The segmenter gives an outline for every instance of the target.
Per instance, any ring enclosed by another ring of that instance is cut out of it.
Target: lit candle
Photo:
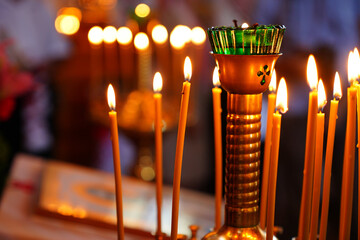
[[[120,157],[119,147],[118,134],[117,112],[115,111],[116,105],[115,95],[114,90],[110,83],[107,92],[108,104],[111,110],[109,113],[110,123],[111,135],[113,154],[113,158],[115,178],[116,205],[117,219],[117,226],[118,240],[124,240],[124,232],[123,217],[122,194],[121,172]]]
[[[141,32],[135,35],[134,42],[135,48],[137,49],[138,57],[138,66],[137,64],[138,70],[138,88],[142,90],[143,89],[147,89],[149,84],[148,81],[150,76],[151,68],[151,54],[149,42],[149,39],[146,33]]]
[[[274,68],[269,86],[268,102],[267,115],[267,122],[264,152],[262,180],[261,194],[260,203],[260,227],[265,230],[266,225],[267,199],[269,179],[270,154],[271,148],[272,128],[273,120],[273,116],[275,108],[276,93],[276,72]]]
[[[176,240],[177,238],[178,223],[179,205],[180,186],[181,178],[182,160],[185,135],[187,117],[188,109],[189,98],[191,85],[190,81],[192,73],[192,68],[190,58],[186,57],[184,65],[184,70],[185,80],[183,83],[182,94],[180,106],[180,110],[177,139],[175,161],[174,169],[173,190],[172,215],[171,230],[171,240]]]
[[[328,219],[329,199],[330,193],[331,173],[333,153],[334,140],[337,115],[338,107],[338,102],[342,96],[341,86],[340,79],[338,72],[336,72],[335,76],[333,92],[334,99],[330,102],[330,111],[328,128],[327,145],[325,157],[324,177],[323,182],[322,204],[321,213],[320,226],[320,230],[319,240],[326,240],[327,225]]]
[[[134,47],[132,43],[131,45],[133,38],[133,34],[130,28],[124,26],[117,29],[117,41],[119,45],[119,67],[120,79],[122,79],[122,86],[126,87],[125,88],[124,91],[131,91],[137,87],[133,86],[134,82],[135,81],[131,81],[133,77],[134,71]]]
[[[355,151],[355,145],[356,113],[356,109],[357,89],[355,85],[356,77],[354,73],[356,71],[354,68],[354,59],[353,52],[350,52],[348,62],[348,78],[350,85],[347,90],[347,117],[346,134],[344,152],[342,184],[341,193],[340,218],[339,235],[339,239],[343,239],[345,240],[350,239],[351,219],[352,210],[353,194],[354,177]]]
[[[215,160],[215,226],[214,230],[218,230],[221,226],[221,213],[222,191],[222,143],[221,120],[221,111],[222,113],[221,104],[221,92],[218,69],[219,68],[215,67],[213,73],[213,82],[214,88],[212,89],[213,99],[214,128]]]
[[[309,101],[307,123],[306,141],[305,154],[303,176],[303,181],[301,202],[300,211],[298,234],[298,240],[308,240],[309,236],[310,213],[311,207],[312,181],[313,182],[314,155],[315,149],[315,142],[316,120],[318,96],[317,89],[318,77],[315,59],[313,55],[310,55],[308,60],[307,69],[307,79],[310,87],[312,91],[309,94]]]
[[[326,104],[326,95],[323,83],[324,82],[320,79],[318,86],[318,107],[319,111],[316,118],[316,132],[315,141],[316,145],[315,150],[314,176],[313,184],[312,203],[311,213],[310,230],[310,240],[317,240],[319,210],[320,198],[321,181],[322,165],[323,147],[324,125],[325,114],[321,112],[323,108]]]
[[[103,32],[104,36],[105,58],[105,71],[107,79],[107,81],[114,82],[117,80],[117,70],[118,66],[117,47],[116,43],[117,35],[117,31],[115,27],[111,26],[108,26],[104,28]]]
[[[354,76],[357,80],[358,81],[360,81],[360,57],[359,52],[357,48],[354,48],[354,55],[353,53],[354,61],[354,72]],[[360,131],[360,85],[356,81],[357,91],[357,111],[358,131],[358,142],[357,146],[359,149]],[[360,201],[358,201],[358,239],[360,239],[360,215]],[[358,190],[360,190],[360,177],[358,180],[359,185],[358,186]],[[360,163],[360,151],[358,151],[358,158]],[[360,173],[360,167],[359,165],[358,173]],[[358,197],[360,197],[360,192],[358,192]]]
[[[161,75],[158,71],[154,76],[153,84],[154,96],[153,94],[155,105],[155,155],[156,185],[156,191],[157,213],[157,235],[160,236],[162,232],[161,231],[161,217],[162,195],[162,160],[163,156],[162,151],[162,98],[161,89],[162,91],[162,79]]]
[[[90,45],[90,72],[91,76],[90,81],[90,89],[98,89],[98,84],[99,84],[102,77],[102,60],[103,52],[102,54],[103,33],[103,29],[98,26],[94,26],[89,30],[88,34],[88,38]]]
[[[165,26],[159,24],[155,26],[154,27],[151,32],[152,39],[155,44],[155,49],[156,57],[158,65],[159,68],[165,77],[170,77],[169,74],[170,69],[171,69],[169,56],[170,58],[168,39],[168,32]]]
[[[281,121],[281,116],[280,111],[283,115],[288,110],[287,105],[287,89],[285,79],[281,78],[277,94],[276,103],[276,113],[273,113],[273,118],[272,141],[270,160],[271,162],[269,172],[268,202],[267,215],[266,238],[268,240],[272,240],[273,238],[274,219],[275,209],[276,190],[277,172],[278,165],[279,145],[280,141]]]

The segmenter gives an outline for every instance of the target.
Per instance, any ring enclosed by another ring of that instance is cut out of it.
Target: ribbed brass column
[[[260,151],[261,143],[260,139],[261,119],[261,106],[262,94],[241,95],[228,93],[227,109],[226,148],[225,201],[225,225],[233,227],[255,227],[259,222],[259,186],[260,164]]]

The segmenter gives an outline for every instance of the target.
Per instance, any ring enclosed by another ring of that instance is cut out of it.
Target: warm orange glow
[[[117,38],[117,31],[115,27],[113,26],[108,26],[104,28],[103,32],[104,42],[110,44],[115,42]]]
[[[88,33],[88,38],[89,42],[95,45],[98,45],[102,43],[103,39],[103,32],[102,28],[98,26],[95,26],[91,28]]]
[[[206,39],[206,34],[203,28],[199,27],[194,27],[191,31],[191,39],[192,43],[196,45],[200,45],[204,43]]]
[[[360,78],[360,55],[358,50],[355,46],[353,53],[354,53],[353,57],[354,55],[355,67],[356,73],[356,77],[358,80],[359,82]]]
[[[145,33],[141,32],[139,33],[137,33],[134,39],[134,44],[136,48],[140,50],[144,50],[148,48],[149,46],[149,41],[148,37]]]
[[[58,16],[55,21],[55,27],[58,32],[67,35],[72,35],[76,33],[79,29],[80,25],[80,21],[79,20],[76,16],[72,15],[68,15],[62,14]]]
[[[163,86],[163,82],[161,74],[158,72],[156,72],[153,79],[153,91],[156,92],[161,92]]]
[[[324,86],[322,79],[319,80],[318,89],[318,109],[320,110],[325,106],[327,102],[325,89]]]
[[[218,68],[219,67],[215,66],[213,72],[213,79],[212,77],[213,85],[216,87],[220,87],[220,83],[219,76]]]
[[[112,85],[110,84],[109,84],[107,92],[107,98],[109,107],[111,110],[115,110],[116,106],[116,102],[114,89]]]
[[[318,84],[318,76],[316,64],[314,56],[311,54],[308,59],[307,68],[307,80],[309,85],[311,89],[312,90],[316,89]]]
[[[116,6],[117,0],[97,0],[97,2],[98,4],[102,11],[103,10],[110,10],[114,8]]]
[[[133,36],[133,35],[131,31],[128,27],[120,27],[117,31],[117,40],[119,44],[126,45],[130,44],[132,40]]]
[[[340,98],[341,100],[342,94],[341,83],[340,79],[339,74],[340,73],[336,72],[334,81],[333,92],[333,97],[339,100]]]
[[[185,58],[184,67],[184,76],[186,81],[190,81],[192,74],[192,66],[190,58],[188,56]]]
[[[272,73],[271,81],[270,82],[269,87],[269,91],[272,92],[276,92],[276,73],[275,68]]]
[[[352,51],[349,52],[348,61],[348,80],[350,84],[350,85],[354,82],[356,81],[357,73],[356,66],[356,62],[354,54],[354,52]]]
[[[282,77],[280,80],[280,82],[278,88],[276,100],[276,109],[282,113],[283,114],[287,112],[288,108],[288,103],[287,88],[285,79]]]
[[[139,17],[143,18],[147,17],[150,13],[150,7],[147,5],[143,3],[141,3],[137,5],[135,9],[135,14]]]
[[[178,49],[182,49],[185,45],[187,43],[190,41],[191,41],[191,30],[189,27],[182,25],[177,25],[172,31],[170,35],[170,43],[173,48]]]
[[[248,28],[249,26],[245,21],[241,26],[241,28]]]
[[[158,25],[156,25],[152,30],[152,38],[155,43],[162,44],[166,42],[168,38],[168,32],[165,26],[164,26],[160,24]]]

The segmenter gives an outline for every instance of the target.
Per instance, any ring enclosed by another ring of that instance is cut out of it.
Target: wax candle
[[[221,104],[221,92],[218,69],[219,68],[215,67],[213,73],[213,82],[214,88],[212,89],[213,101],[214,130],[215,157],[215,225],[214,230],[218,230],[221,226],[221,213],[222,191],[222,143],[221,120],[221,111],[222,113]]]
[[[109,116],[110,122],[111,135],[113,154],[114,171],[115,179],[116,206],[117,220],[117,228],[118,240],[124,240],[124,232],[123,217],[122,194],[121,172],[120,155],[118,137],[118,132],[117,113],[115,110],[116,103],[114,89],[110,83],[107,92],[108,104],[110,108]]]
[[[98,84],[101,83],[102,74],[103,46],[102,48],[103,38],[103,29],[98,26],[94,26],[89,30],[88,34],[88,38],[90,45],[90,76],[91,74],[89,86],[92,91],[95,91],[95,89],[98,89]],[[95,92],[94,95],[96,94]]]
[[[142,90],[144,89],[148,89],[149,85],[149,83],[148,82],[151,70],[151,53],[148,36],[144,32],[140,32],[135,36],[134,41],[135,48],[137,49],[137,54],[138,58],[137,60],[138,66],[137,64],[138,72],[138,88]]]
[[[316,145],[315,150],[314,173],[313,183],[312,204],[311,212],[310,231],[310,240],[317,240],[319,210],[320,198],[321,180],[322,166],[323,146],[324,124],[325,114],[321,112],[323,108],[326,104],[326,95],[323,83],[321,78],[318,85],[318,107],[319,111],[316,117],[316,132],[315,141]]]
[[[353,52],[349,52],[348,69],[348,77],[350,85],[347,90],[347,117],[346,134],[344,152],[343,172],[342,181],[341,195],[340,216],[339,235],[339,239],[343,239],[346,240],[350,239],[351,220],[352,210],[353,195],[354,175],[355,153],[355,140],[356,118],[356,109],[357,89],[355,85],[356,78],[355,74]]]
[[[287,105],[287,89],[285,79],[281,78],[279,85],[276,102],[276,113],[273,113],[272,143],[271,149],[270,162],[269,177],[268,200],[267,217],[266,236],[266,240],[272,240],[273,238],[274,219],[275,211],[276,188],[277,174],[278,163],[279,147],[280,140],[281,122],[281,116],[280,112],[283,114],[288,110]]]
[[[122,85],[125,89],[124,90],[125,92],[129,91],[129,92],[136,88],[136,84],[135,86],[136,81],[132,81],[132,80],[134,73],[134,46],[132,43],[133,38],[133,34],[129,27],[124,26],[117,29],[117,40],[119,47],[119,72],[120,78],[122,81]]]
[[[157,65],[163,74],[163,76],[170,78],[169,72],[171,69],[171,65],[169,47],[168,36],[168,32],[165,26],[161,25],[162,24],[157,24],[152,30],[151,34],[155,47],[155,51],[157,63]]]
[[[325,156],[325,163],[324,172],[322,200],[321,211],[319,240],[326,240],[326,236],[328,217],[329,201],[330,193],[331,173],[333,153],[334,140],[337,115],[338,107],[338,102],[342,95],[340,79],[338,72],[336,72],[335,76],[333,94],[334,98],[330,104],[330,111],[328,128],[327,143],[326,151]]]
[[[354,48],[354,55],[353,53],[354,61],[354,76],[357,80],[358,81],[360,81],[360,57],[359,52],[357,48]],[[357,91],[357,111],[358,131],[358,142],[357,146],[359,149],[360,131],[360,85],[356,81]],[[358,239],[360,239],[360,215],[360,201],[358,201]],[[360,178],[358,178],[358,190],[360,191]],[[358,151],[358,160],[360,163],[360,151]],[[360,173],[360,164],[358,167],[358,173]],[[360,197],[360,193],[359,191],[358,193],[358,197]]]
[[[107,81],[114,82],[117,80],[118,76],[118,71],[117,73],[118,65],[117,46],[116,42],[117,36],[117,31],[115,27],[111,26],[108,26],[103,29],[104,36],[105,60],[105,70]]]
[[[298,234],[298,240],[308,240],[309,236],[310,213],[311,207],[312,182],[313,180],[313,167],[315,147],[316,116],[317,112],[317,101],[318,95],[316,87],[317,87],[318,78],[316,64],[314,56],[310,55],[308,60],[307,69],[307,78],[309,85],[312,90],[309,95],[309,101],[307,122],[306,141],[305,154],[303,176],[303,181],[301,202],[300,211]]]
[[[154,95],[153,95],[155,107],[155,119],[154,123],[155,133],[155,153],[156,187],[156,192],[157,214],[157,230],[156,232],[159,237],[162,233],[161,228],[161,219],[162,197],[162,160],[163,156],[162,152],[162,96],[161,92],[162,88],[162,79],[161,75],[158,71],[154,76],[153,85]]]
[[[179,205],[180,186],[183,151],[185,135],[189,98],[191,85],[190,81],[192,72],[191,62],[189,57],[186,57],[184,65],[184,70],[185,80],[183,84],[182,92],[182,96],[180,106],[180,112],[179,119],[177,140],[176,149],[174,170],[173,189],[172,213],[171,232],[171,240],[176,240],[177,238],[178,223]]]
[[[275,108],[275,104],[276,96],[275,92],[276,90],[276,72],[274,68],[269,86],[268,102],[267,115],[267,120],[266,133],[264,151],[263,167],[262,178],[262,182],[260,202],[260,227],[265,230],[266,224],[267,200],[268,186],[269,182],[269,170],[270,160],[271,142],[272,134],[273,116]]]

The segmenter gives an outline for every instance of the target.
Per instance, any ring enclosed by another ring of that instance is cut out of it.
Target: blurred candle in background
[[[118,71],[118,53],[116,41],[117,39],[117,31],[115,27],[111,26],[108,26],[104,28],[103,33],[104,38],[105,58],[105,72],[107,80],[107,81],[112,82],[116,82],[118,74],[117,69]]]
[[[318,100],[317,83],[318,85],[318,77],[315,59],[313,55],[310,55],[308,59],[307,70],[307,78],[311,91],[309,94],[309,101],[307,123],[306,141],[305,154],[303,176],[303,181],[301,202],[300,211],[298,234],[298,240],[308,240],[309,236],[310,220],[311,202],[313,175],[314,162],[315,144],[316,120]]]
[[[219,73],[217,67],[215,67],[213,73],[213,84],[214,86],[212,90],[213,100],[213,106],[214,128],[214,134],[215,156],[215,224],[214,231],[218,230],[221,226],[221,214],[222,192],[222,147],[221,114],[222,111],[221,106],[221,95],[222,91],[220,87]]]
[[[101,91],[104,87],[101,87],[102,81],[102,77],[103,69],[102,71],[103,63],[103,49],[102,45],[103,41],[103,29],[98,26],[94,26],[89,30],[88,35],[88,39],[90,47],[90,83],[89,83],[91,91],[93,91],[89,94],[92,96],[103,95],[103,91]]]
[[[351,222],[353,195],[354,176],[355,158],[356,116],[356,111],[357,89],[355,85],[356,79],[356,62],[353,55],[353,52],[351,51],[348,58],[348,79],[350,86],[347,90],[347,113],[346,134],[344,151],[343,168],[342,182],[341,193],[340,216],[339,233],[339,239],[343,239],[346,240],[350,239]]]
[[[266,131],[264,151],[263,166],[261,189],[260,210],[260,225],[261,229],[265,230],[266,226],[267,199],[269,180],[270,155],[271,149],[272,127],[273,121],[273,114],[275,110],[276,96],[275,91],[276,93],[276,72],[274,68],[269,86],[268,102],[267,115],[267,120]]]
[[[330,102],[330,111],[328,128],[327,143],[325,158],[324,176],[323,183],[322,203],[321,212],[319,240],[326,240],[327,224],[328,220],[329,200],[330,194],[331,172],[332,166],[333,150],[335,134],[336,123],[338,107],[338,103],[342,96],[342,93],[340,79],[338,72],[336,72],[334,81],[333,94],[334,99]]]
[[[124,90],[128,92],[135,89],[136,85],[133,85],[135,81],[132,81],[132,80],[134,73],[134,47],[132,43],[133,38],[133,34],[129,28],[125,26],[118,28],[117,33],[117,41],[119,45],[119,66],[120,72],[119,70],[120,79],[124,81],[122,81],[122,86],[124,86]]]
[[[144,89],[148,89],[150,88],[149,84],[150,82],[151,68],[152,63],[151,62],[151,51],[149,41],[149,39],[146,33],[140,32],[135,36],[134,40],[134,44],[137,51],[136,50],[137,54],[138,85],[138,89],[142,90]]]
[[[326,97],[325,89],[324,88],[323,82],[320,78],[318,86],[318,111],[316,118],[316,120],[315,153],[314,170],[312,198],[311,220],[310,223],[310,240],[317,240],[318,230],[319,207],[320,201],[321,180],[322,170],[323,145],[325,115],[322,111],[327,102]]]
[[[165,26],[164,26],[160,24],[154,26],[151,33],[152,39],[154,43],[155,47],[155,51],[157,63],[157,68],[162,72],[164,76],[168,79],[170,78],[170,69],[171,71],[170,56],[168,38],[168,32]]]

